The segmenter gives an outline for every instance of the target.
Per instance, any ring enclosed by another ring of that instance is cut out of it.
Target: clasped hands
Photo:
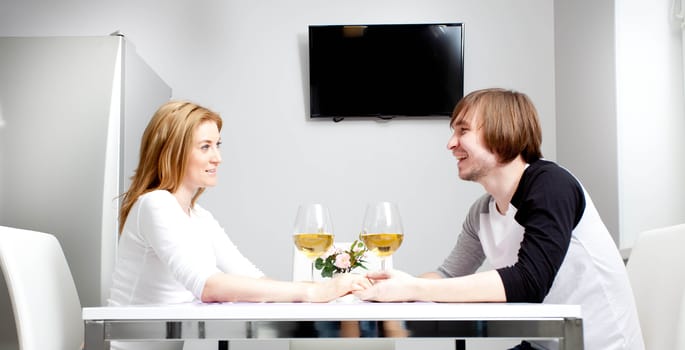
[[[341,274],[329,281],[336,286],[335,289],[342,293],[337,296],[347,295],[351,293],[361,300],[368,301],[383,301],[387,302],[396,301],[411,301],[414,294],[417,278],[399,270],[387,270],[383,271],[372,271],[365,274]]]

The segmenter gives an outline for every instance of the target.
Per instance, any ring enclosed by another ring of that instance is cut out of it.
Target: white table
[[[579,305],[564,305],[509,303],[363,303],[218,303],[210,304],[194,303],[158,306],[90,307],[83,308],[83,318],[85,325],[85,350],[108,349],[110,340],[146,340],[155,341],[179,339],[206,339],[227,340],[260,339],[313,339],[322,337],[316,334],[303,334],[299,331],[304,324],[322,321],[403,321],[408,331],[408,338],[429,338],[452,339],[483,338],[559,339],[560,349],[583,349],[583,337],[581,311]]]

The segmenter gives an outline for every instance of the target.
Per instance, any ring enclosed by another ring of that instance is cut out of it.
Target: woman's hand
[[[371,282],[365,275],[357,274],[344,273],[324,281],[312,283],[308,299],[312,302],[327,302],[350,293],[363,290],[372,286]]]

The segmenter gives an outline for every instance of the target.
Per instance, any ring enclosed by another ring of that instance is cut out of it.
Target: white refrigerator
[[[144,127],[158,106],[171,98],[171,89],[137,54],[134,46],[121,34],[97,37],[0,37],[0,225],[36,230],[55,234],[62,246],[74,278],[83,307],[102,305],[107,297],[116,250],[118,196],[126,189],[137,164],[139,143]],[[1,328],[13,322],[4,279],[0,276],[0,338],[15,331]]]

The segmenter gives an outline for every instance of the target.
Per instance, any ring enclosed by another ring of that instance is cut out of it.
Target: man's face
[[[447,147],[458,161],[459,176],[462,180],[480,182],[483,178],[489,174],[491,170],[497,166],[498,162],[496,155],[489,151],[484,143],[483,130],[479,123],[479,112],[477,108],[471,110],[461,122],[452,125],[453,133],[448,142]]]

